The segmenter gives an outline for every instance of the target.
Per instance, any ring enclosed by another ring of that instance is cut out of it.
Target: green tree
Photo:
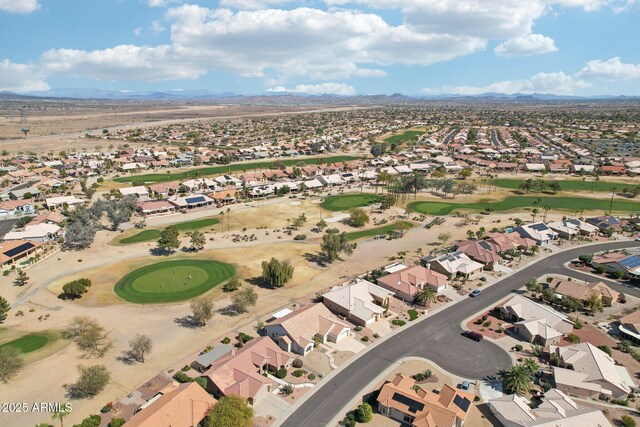
[[[74,425],[74,427],[99,427],[101,420],[100,416],[96,415],[90,415],[90,416],[84,419],[80,424]]]
[[[526,285],[527,290],[528,290],[535,296],[536,294],[542,290],[542,287],[538,282],[536,278],[532,278]]]
[[[245,399],[238,396],[230,395],[222,397],[209,413],[209,427],[252,427],[254,412],[253,408],[249,406]]]
[[[24,285],[28,282],[29,278],[25,271],[22,269],[18,269],[17,274],[17,276],[15,280],[15,284],[19,286],[23,286]]]
[[[429,303],[437,301],[437,292],[428,286],[423,286],[423,288],[416,294],[415,301],[417,303],[425,306]]]
[[[95,396],[101,392],[108,383],[110,379],[110,374],[106,367],[102,365],[94,365],[92,366],[78,366],[80,376],[75,384],[70,385],[67,387],[67,391],[70,397],[76,399],[90,398]]]
[[[0,296],[0,323],[3,323],[6,319],[11,308],[8,302],[4,297]]]
[[[527,358],[523,360],[522,365],[532,374],[536,373],[538,371],[539,367],[538,363],[533,359],[531,358]]]
[[[19,373],[24,364],[22,353],[17,348],[10,346],[6,346],[0,349],[0,381],[4,383],[8,383],[10,379]]]
[[[223,291],[226,292],[232,292],[240,288],[241,287],[241,283],[238,277],[234,275],[228,282],[223,285]]]
[[[333,228],[328,230],[323,236],[321,247],[322,254],[324,255],[328,262],[332,262],[339,258],[340,253],[344,253],[348,255],[352,254],[355,246],[351,243],[349,241],[345,232],[339,232],[339,230]]]
[[[60,409],[53,412],[51,416],[51,417],[53,421],[58,420],[60,421],[60,427],[64,427],[63,420],[64,418],[70,414],[70,411],[69,411],[64,408],[60,408]]]
[[[180,243],[178,238],[179,236],[179,230],[174,226],[167,226],[161,233],[157,243],[158,248],[163,251],[170,252],[180,247]]]
[[[207,321],[208,321],[212,318],[214,314],[214,310],[215,306],[211,297],[205,296],[192,300],[190,305],[192,312],[192,316],[195,321],[202,326],[206,326]]]
[[[360,208],[356,208],[351,211],[350,216],[350,222],[352,226],[358,227],[362,227],[369,222],[369,217],[364,210]]]
[[[531,373],[527,367],[521,364],[517,364],[512,366],[501,374],[504,389],[509,394],[514,393],[521,396],[531,391],[533,384]]]
[[[439,234],[438,234],[437,238],[443,245],[447,243],[451,238],[451,234],[448,232],[443,232]]]
[[[621,424],[625,427],[634,427],[636,426],[636,422],[631,416],[627,415],[623,415],[621,418]]]
[[[64,297],[73,298],[79,298],[89,290],[87,288],[91,286],[91,281],[88,279],[78,279],[80,280],[75,280],[67,283],[63,285],[63,289]]]
[[[246,312],[249,306],[255,306],[258,300],[258,296],[254,289],[249,287],[242,290],[236,294],[232,298],[232,302],[231,306],[233,310],[239,313]]]
[[[395,202],[395,197],[392,195],[388,195],[383,198],[383,199],[381,203],[381,208],[382,210],[386,210],[394,206]]]
[[[126,420],[122,418],[112,418],[108,425],[108,427],[121,427],[125,424]]]
[[[190,240],[191,246],[196,248],[196,251],[205,246],[206,240],[204,233],[200,231],[194,231],[191,233]]]
[[[289,261],[281,261],[275,258],[271,258],[270,261],[262,261],[262,278],[264,282],[273,287],[278,288],[283,286],[292,279],[294,268]]]
[[[357,407],[355,414],[355,418],[357,422],[362,423],[367,423],[371,421],[373,417],[373,411],[371,405],[365,402]]]
[[[317,224],[316,222],[316,226],[321,232],[325,227],[326,229],[327,225],[326,221],[321,219]]]
[[[603,304],[600,295],[593,293],[590,297],[587,302],[587,305],[593,314],[604,311],[603,310]]]

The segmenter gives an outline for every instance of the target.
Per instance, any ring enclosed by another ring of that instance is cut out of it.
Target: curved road
[[[327,426],[347,402],[363,390],[374,377],[405,356],[414,356],[430,359],[445,370],[465,378],[479,379],[496,374],[511,365],[511,358],[504,350],[487,340],[477,343],[461,336],[462,329],[460,324],[463,320],[484,309],[493,305],[524,285],[531,278],[558,271],[567,272],[562,265],[584,253],[640,246],[638,242],[626,241],[606,243],[585,247],[578,247],[552,255],[518,271],[485,289],[479,297],[460,302],[420,322],[408,325],[402,330],[371,350],[367,351],[335,376],[320,384],[313,394],[282,423],[282,427],[315,426]],[[637,289],[632,292],[625,288],[625,293],[638,295]]]

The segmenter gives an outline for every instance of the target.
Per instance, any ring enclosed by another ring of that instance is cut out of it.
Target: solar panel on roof
[[[5,255],[9,257],[13,257],[34,247],[35,246],[32,242],[27,242],[17,247],[4,252],[2,253]]]
[[[464,411],[465,412],[467,411],[469,407],[471,402],[466,398],[464,398],[458,395],[456,395],[454,399],[454,404]]]
[[[205,198],[203,196],[200,196],[196,197],[188,198],[187,197],[186,202],[190,204],[193,203],[198,203],[205,202]]]
[[[615,217],[608,217],[610,223],[616,225],[619,223],[618,219]]]
[[[483,248],[487,250],[491,250],[491,246],[488,242],[484,241],[479,242],[479,244],[482,248]]]
[[[619,263],[625,267],[631,269],[640,266],[640,256],[632,256],[620,260]]]
[[[536,224],[532,224],[530,227],[535,230],[538,231],[543,231],[548,230],[548,227],[543,223],[538,223]]]
[[[418,411],[422,411],[424,408],[424,404],[416,401],[410,398],[398,393],[393,393],[392,400],[396,401],[409,407],[410,412],[414,413]]]

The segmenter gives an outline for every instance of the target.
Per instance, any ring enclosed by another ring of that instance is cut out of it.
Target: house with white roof
[[[41,224],[31,225],[27,224],[22,231],[13,231],[6,234],[3,239],[6,240],[25,240],[41,242],[47,242],[55,239],[60,235],[61,227],[55,224],[47,223],[39,223]]]
[[[120,188],[119,191],[122,196],[126,196],[131,195],[138,197],[144,197],[148,195],[148,191],[146,187],[144,186],[133,186],[135,187],[130,187]]]
[[[514,332],[524,338],[529,342],[540,345],[554,344],[559,342],[564,335],[570,333],[573,329],[573,324],[565,315],[550,308],[537,303],[521,295],[517,295],[498,307],[499,311],[508,319],[514,322]]]
[[[56,207],[65,205],[69,206],[83,204],[85,203],[85,200],[79,199],[74,196],[62,196],[56,197],[46,198],[45,203],[46,201],[47,208],[51,209]]]
[[[323,304],[311,304],[271,321],[264,327],[265,335],[273,339],[283,350],[303,355],[303,356],[312,351],[315,346],[315,340],[321,343],[330,342],[338,342],[347,336],[350,331],[350,327],[342,321]]]
[[[482,264],[472,260],[464,253],[458,251],[438,257],[428,257],[422,258],[426,268],[443,274],[450,278],[456,276],[460,276],[468,278],[480,273],[484,267]]]
[[[330,186],[337,186],[345,184],[345,182],[342,177],[338,174],[332,174],[328,175],[321,175],[317,177],[317,180],[323,184],[323,185]]]
[[[554,231],[548,226],[543,222],[537,222],[539,223],[528,224],[517,227],[513,230],[516,232],[523,238],[529,238],[535,241],[539,245],[549,244],[549,242],[558,238],[558,233]]]
[[[490,400],[487,404],[490,411],[504,427],[580,427],[584,426],[597,427],[611,427],[610,423],[601,411],[588,406],[581,406],[560,390],[552,389],[546,392],[540,403],[534,407],[531,402],[524,397],[513,394]]]
[[[202,194],[195,194],[188,196],[184,197],[180,196],[173,196],[168,199],[168,201],[179,209],[192,209],[207,206],[215,203],[215,201],[206,195]]]
[[[558,389],[577,396],[596,398],[602,395],[614,398],[624,398],[636,388],[635,382],[625,367],[621,365],[617,365],[613,359],[606,353],[590,343],[586,342],[565,347],[550,346],[550,354],[557,357],[559,366],[553,369],[555,383]]]
[[[381,287],[362,279],[358,279],[353,283],[346,284],[342,286],[335,287],[322,295],[322,303],[333,312],[350,320],[354,323],[361,326],[365,326],[380,319],[385,310],[384,305],[388,306],[393,293]]]
[[[577,219],[567,219],[565,220],[557,221],[547,224],[549,228],[558,233],[558,237],[569,239],[576,237],[580,235],[589,237],[597,235],[598,231],[598,227],[592,225],[584,221]]]

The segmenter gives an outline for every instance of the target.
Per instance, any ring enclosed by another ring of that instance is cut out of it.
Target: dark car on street
[[[471,331],[465,331],[461,334],[464,336],[473,340],[477,342],[481,341],[483,337],[483,335],[477,332]]]

